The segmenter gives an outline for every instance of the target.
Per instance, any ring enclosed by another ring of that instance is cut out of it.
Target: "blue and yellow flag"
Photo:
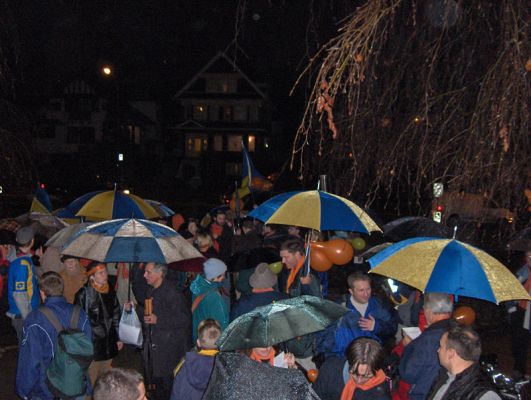
[[[251,190],[252,179],[257,177],[263,179],[263,176],[257,171],[252,162],[249,154],[244,144],[242,143],[243,162],[242,165],[242,181],[239,189],[237,194],[240,199],[250,194]]]
[[[38,184],[37,189],[34,194],[34,195],[30,209],[30,212],[37,212],[46,214],[50,214],[52,210],[52,205],[48,194],[44,188],[44,184]]]

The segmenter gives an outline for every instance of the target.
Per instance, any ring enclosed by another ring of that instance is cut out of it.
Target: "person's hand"
[[[301,284],[307,285],[311,284],[312,280],[312,278],[311,274],[309,274],[305,276],[301,276],[300,279]]]
[[[124,305],[124,310],[127,312],[131,312],[133,304],[133,302],[125,302]]]
[[[295,356],[291,353],[285,353],[284,355],[284,359],[287,364],[287,367],[292,369],[297,368],[295,362]]]
[[[375,320],[373,316],[371,315],[370,314],[368,318],[360,318],[358,324],[362,330],[369,331],[373,331],[375,327]]]
[[[234,234],[238,236],[240,236],[242,233],[240,228],[236,228],[238,229],[235,229]]]
[[[149,324],[156,324],[157,322],[157,316],[154,314],[152,314],[148,316],[144,316],[144,323]]]
[[[121,351],[123,349],[124,343],[120,341],[118,341],[117,344],[118,351]]]

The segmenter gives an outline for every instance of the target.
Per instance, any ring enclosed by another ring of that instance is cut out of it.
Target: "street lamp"
[[[112,71],[113,72],[111,67],[109,66],[103,66],[102,68],[102,72],[105,76],[109,76],[112,75]]]

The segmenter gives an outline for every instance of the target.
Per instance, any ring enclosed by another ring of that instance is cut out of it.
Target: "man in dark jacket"
[[[319,279],[317,276],[310,272],[305,271],[305,252],[304,243],[299,239],[289,239],[282,243],[279,254],[286,269],[282,273],[279,286],[282,291],[288,294],[292,297],[303,295],[309,295],[322,297]]]
[[[501,399],[488,382],[484,380],[478,364],[481,353],[481,342],[477,333],[471,328],[455,324],[450,327],[449,331],[442,335],[438,352],[439,361],[442,367],[439,377],[435,384],[430,391],[429,399],[439,399],[488,400],[499,400]]]
[[[172,372],[178,362],[191,347],[191,314],[183,293],[179,292],[175,286],[165,279],[167,272],[166,264],[146,263],[144,276],[150,288],[147,294],[147,299],[152,299],[152,312],[148,315],[144,314],[144,342],[143,357],[147,383],[155,385],[154,399],[169,399],[172,382]]]
[[[428,326],[424,332],[417,338],[406,345],[399,365],[400,379],[410,385],[409,396],[410,400],[424,400],[427,396],[432,385],[439,373],[440,367],[437,352],[442,335],[447,331],[450,325],[450,320],[453,308],[453,302],[450,295],[439,293],[427,293],[424,299],[424,307],[425,315]]]
[[[338,322],[330,327],[322,333],[318,335],[318,343],[317,348],[319,353],[323,354],[325,358],[332,355],[343,356],[346,348],[353,340],[359,337],[368,337],[376,340],[380,343],[387,338],[392,336],[396,333],[397,323],[393,315],[381,302],[381,301],[372,295],[370,279],[368,275],[359,271],[352,274],[348,277],[348,281],[349,291],[351,295],[347,301],[345,306],[351,311],[338,320]]]
[[[254,272],[249,279],[249,283],[252,288],[252,293],[241,297],[239,301],[235,304],[231,310],[231,321],[242,315],[251,311],[257,307],[267,305],[276,301],[289,298],[287,294],[278,292],[273,288],[277,286],[277,276],[274,274],[266,263],[259,263]]]
[[[212,319],[205,319],[199,324],[197,338],[198,352],[188,352],[185,357],[176,368],[171,397],[170,400],[201,400],[208,384],[212,371],[214,365],[215,357],[218,352],[216,342],[221,334],[221,328],[218,322]]]
[[[35,399],[50,400],[54,399],[45,382],[46,369],[53,359],[58,333],[46,316],[40,310],[33,310],[26,318],[23,330],[23,338],[19,353],[16,378],[16,392],[22,399]],[[69,327],[74,306],[67,302],[63,295],[64,284],[61,278],[56,272],[46,272],[39,280],[38,286],[40,295],[45,307],[49,308],[58,319],[64,327]],[[78,321],[77,329],[85,334],[87,338],[92,338],[92,333],[90,323],[85,312],[81,309]]]
[[[107,268],[105,264],[97,262],[93,262],[87,266],[87,275],[89,276],[87,284],[76,293],[74,303],[82,308],[87,313],[91,326],[93,335],[92,339],[94,347],[94,359],[89,368],[89,375],[93,387],[98,377],[112,367],[112,360],[123,347],[123,343],[119,340],[118,333],[120,317],[120,308],[116,294],[108,282]]]

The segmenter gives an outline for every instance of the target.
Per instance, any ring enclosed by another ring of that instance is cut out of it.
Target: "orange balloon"
[[[330,261],[337,265],[343,265],[347,263],[352,260],[354,252],[352,246],[346,240],[342,239],[334,239],[324,243],[324,251]]]
[[[308,381],[314,383],[318,376],[318,371],[315,369],[309,369],[307,372],[307,377]]]
[[[326,246],[326,242],[321,242],[317,241],[315,242],[311,242],[312,251],[314,249],[324,250]]]
[[[460,325],[471,326],[474,322],[476,317],[476,313],[475,312],[471,307],[467,306],[461,306],[457,308],[456,308],[453,313],[453,317]]]
[[[324,272],[328,270],[332,267],[333,263],[329,260],[324,251],[317,248],[312,247],[310,254],[310,265],[313,270],[320,272]]]

